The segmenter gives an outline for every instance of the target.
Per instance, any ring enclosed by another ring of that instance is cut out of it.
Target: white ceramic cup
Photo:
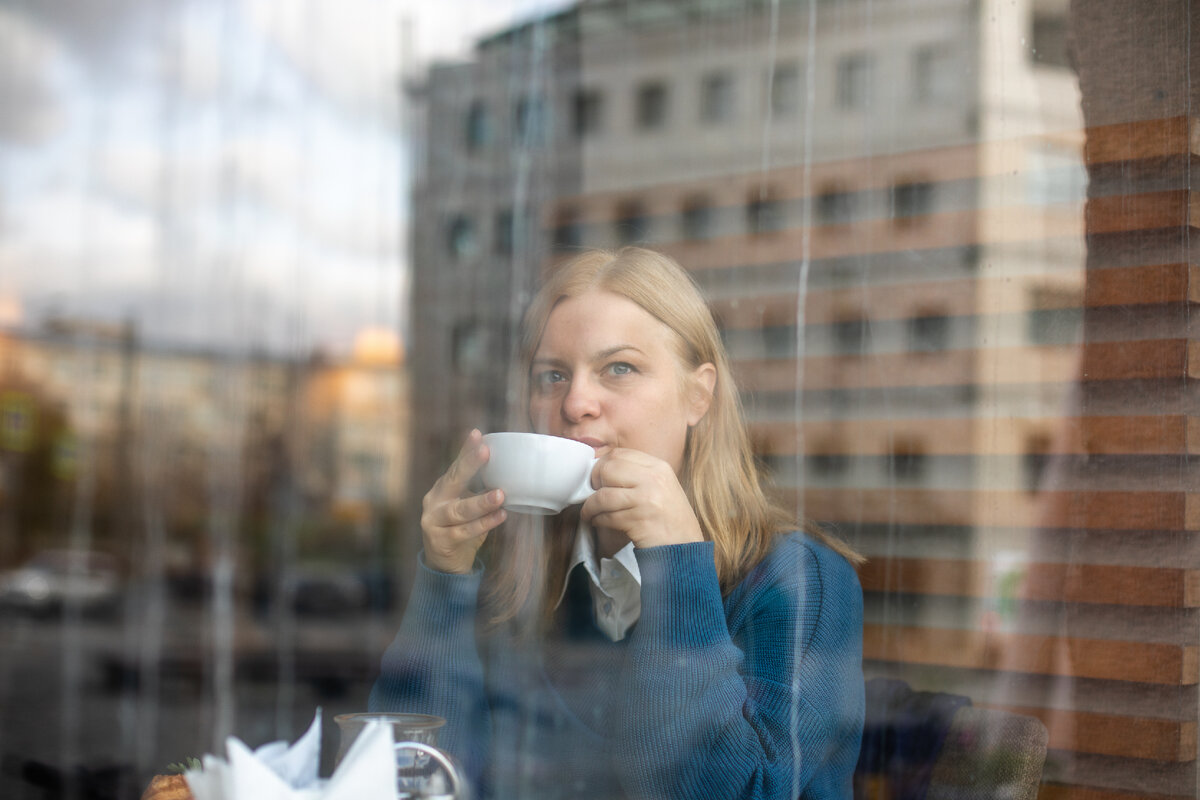
[[[597,460],[592,447],[569,439],[541,434],[517,432],[489,433],[482,438],[490,450],[489,460],[480,471],[480,478],[488,489],[502,489],[505,494],[504,508],[512,511],[529,514],[556,514],[568,506],[581,503],[595,491],[591,486],[591,471]]]

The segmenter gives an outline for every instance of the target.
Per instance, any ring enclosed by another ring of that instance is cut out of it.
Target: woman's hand
[[[581,510],[582,518],[595,527],[619,531],[629,538],[637,548],[704,541],[700,524],[674,471],[665,461],[640,451],[624,448],[615,448],[601,456],[592,473],[592,484],[598,489],[584,504]]]
[[[507,516],[503,508],[503,491],[495,490],[473,495],[466,494],[469,481],[487,461],[490,455],[479,430],[472,430],[454,462],[423,498],[421,523],[426,565],[443,572],[464,574],[471,571],[478,551],[486,539],[487,533],[502,523]]]

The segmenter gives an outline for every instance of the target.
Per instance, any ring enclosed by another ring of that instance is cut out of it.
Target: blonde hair
[[[712,402],[703,418],[688,431],[680,480],[707,540],[714,542],[714,560],[723,593],[731,590],[767,555],[777,536],[800,528],[794,515],[767,496],[745,426],[739,394],[733,381],[729,361],[713,316],[691,276],[669,256],[644,248],[628,247],[618,251],[590,250],[577,255],[551,273],[528,308],[523,321],[520,344],[520,363],[528,395],[528,372],[551,312],[561,300],[599,289],[629,299],[674,332],[683,374],[710,362],[717,370]],[[489,572],[487,599],[498,622],[515,617],[532,598],[548,614],[553,608],[566,576],[579,509],[571,509],[542,526],[538,520],[522,520],[528,530],[510,530],[494,548],[495,562]],[[863,559],[840,540],[812,524],[803,526],[808,534],[830,546],[854,564]],[[543,576],[541,597],[531,597],[535,585]]]

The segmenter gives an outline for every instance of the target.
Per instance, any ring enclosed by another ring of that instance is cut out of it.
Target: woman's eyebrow
[[[589,360],[594,361],[601,361],[625,351],[631,351],[638,354],[644,354],[641,349],[631,344],[621,344],[606,348],[589,356]],[[554,356],[536,356],[531,361],[531,366],[536,365],[544,365],[555,366],[564,365],[567,363],[565,359]]]
[[[630,344],[621,344],[598,352],[593,356],[593,360],[604,360],[621,352],[627,350],[631,350],[639,354],[643,354],[641,350],[635,346]]]

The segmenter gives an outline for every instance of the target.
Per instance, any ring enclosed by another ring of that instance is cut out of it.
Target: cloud
[[[217,100],[222,87],[224,54],[223,27],[212,6],[193,5],[180,8],[174,29],[164,34],[168,39],[158,49],[154,57],[158,75],[175,94],[174,98],[177,103],[211,102]]]
[[[51,309],[106,319],[136,316],[145,336],[206,346],[346,349],[363,326],[403,327],[407,310],[406,197],[399,86],[400,63],[462,54],[478,36],[500,29],[514,16],[526,17],[566,4],[549,0],[467,0],[437,3],[424,0],[236,0],[219,4],[181,0],[0,0],[0,137],[40,144],[13,160],[0,217],[0,290],[20,300],[27,324],[36,324]],[[406,19],[414,36],[405,42]]]
[[[148,215],[163,215],[161,222],[197,238],[222,237],[217,219],[235,204],[283,230],[312,250],[353,254],[359,258],[388,262],[397,270],[406,239],[400,197],[399,153],[382,145],[350,138],[321,147],[302,148],[296,141],[263,135],[232,139],[214,153],[163,153],[157,143],[119,143],[105,150],[97,157],[97,172],[103,193],[122,205],[138,207]]]
[[[30,323],[49,315],[71,312],[85,307],[105,318],[120,316],[135,303],[137,296],[156,283],[156,227],[147,215],[73,191],[60,189],[37,194],[15,209],[5,236],[0,242],[0,280],[6,293],[20,297]],[[116,295],[123,297],[100,315],[96,300]]]
[[[61,67],[61,53],[54,40],[36,25],[0,6],[0,111],[0,138],[23,144],[37,143],[56,132],[62,124],[62,113],[52,75]]]
[[[0,0],[0,8],[25,17],[44,29],[51,31],[91,70],[106,73],[126,64],[125,57],[132,54],[129,44],[147,40],[146,28],[166,18],[166,14],[178,4],[179,0],[41,0],[34,2],[23,0]]]
[[[400,15],[397,0],[341,0],[337,3],[305,2],[298,0],[242,0],[247,22],[277,47],[279,51],[309,83],[313,92],[352,116],[369,119],[389,128],[395,127],[397,120],[401,49]]]
[[[574,0],[458,0],[438,2],[427,0],[341,0],[337,4],[303,0],[242,0],[247,17],[266,39],[270,39],[322,96],[354,116],[372,118],[391,128],[398,122],[401,82],[405,70],[420,71],[430,60],[463,57],[479,37],[495,32],[515,21],[547,14],[569,5]]]

